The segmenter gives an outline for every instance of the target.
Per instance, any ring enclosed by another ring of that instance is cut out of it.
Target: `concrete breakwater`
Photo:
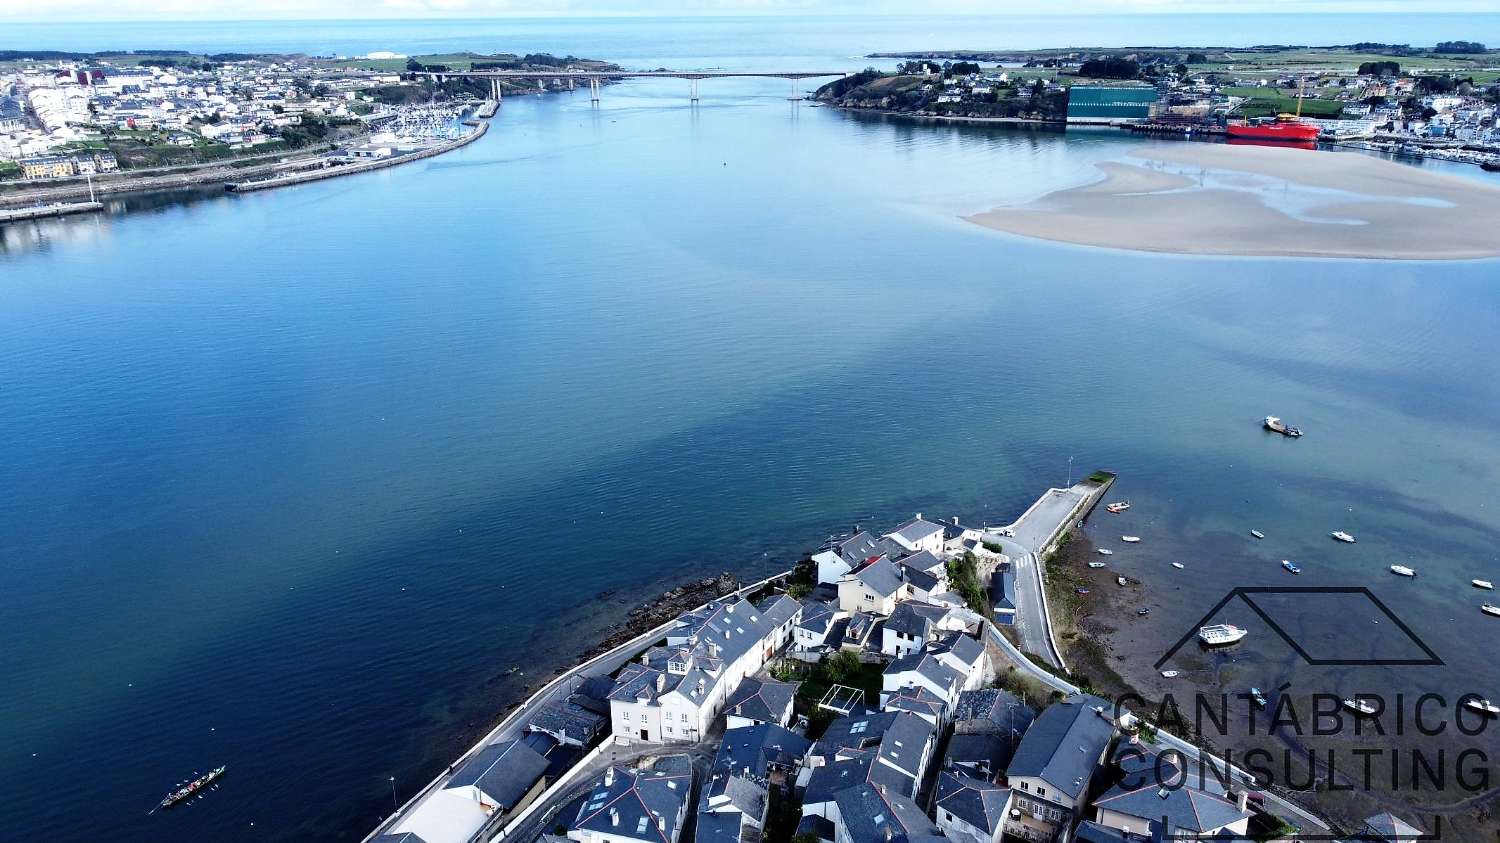
[[[489,124],[483,120],[469,124],[476,128],[461,138],[412,153],[355,164],[331,166],[320,169],[291,173],[259,180],[229,183],[224,186],[229,192],[242,193],[287,186],[377,170],[439,155],[464,146],[482,137],[487,131]]]

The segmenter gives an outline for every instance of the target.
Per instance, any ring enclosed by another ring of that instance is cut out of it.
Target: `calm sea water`
[[[1188,623],[1228,585],[1255,584],[1284,552],[1328,578],[1374,583],[1450,664],[1424,682],[1500,681],[1491,659],[1474,646],[1468,578],[1496,571],[1500,403],[1500,265],[1190,258],[1093,250],[1011,238],[964,224],[957,215],[1092,178],[1091,162],[1152,143],[1100,132],[1059,134],[916,124],[788,104],[784,82],[706,81],[699,109],[670,81],[611,86],[597,112],[583,95],[509,99],[484,141],[433,161],[281,191],[234,197],[208,192],[117,202],[118,213],[0,229],[0,604],[0,786],[13,835],[154,841],[357,839],[386,811],[434,774],[530,683],[606,632],[633,601],[691,575],[770,572],[844,525],[891,522],[912,512],[1006,521],[1074,464],[1120,470],[1140,532],[1212,575],[1191,577],[1173,611]],[[160,794],[184,776],[220,763],[231,767],[220,791],[182,811],[146,816]],[[1312,431],[1296,444],[1263,436],[1256,426],[1273,411]],[[1226,538],[1254,524],[1285,543],[1245,552]],[[512,43],[494,45],[617,56],[594,45]],[[1414,559],[1424,577],[1393,584],[1384,567]],[[1336,554],[1323,535],[1342,527],[1362,542]],[[282,49],[306,33],[287,27],[263,45]],[[720,40],[723,63],[753,60],[737,47]]]

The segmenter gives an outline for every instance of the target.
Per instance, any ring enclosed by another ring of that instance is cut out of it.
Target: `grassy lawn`
[[[855,676],[840,683],[835,683],[827,673],[826,661],[811,667],[799,686],[797,695],[808,701],[811,706],[815,706],[833,684],[841,684],[863,690],[866,696],[866,704],[873,708],[879,705],[884,666],[880,664],[861,664]]]
[[[1225,95],[1240,97],[1249,97],[1250,101],[1240,105],[1239,113],[1249,116],[1264,116],[1280,113],[1296,113],[1298,106],[1297,98],[1275,88],[1245,87],[1235,87],[1231,86],[1221,89]],[[1329,100],[1309,98],[1302,101],[1302,114],[1311,117],[1337,117],[1342,111],[1344,103]]]

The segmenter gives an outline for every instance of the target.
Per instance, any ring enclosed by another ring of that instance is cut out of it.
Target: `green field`
[[[1221,90],[1226,95],[1240,97],[1250,97],[1250,101],[1241,105],[1238,113],[1248,116],[1267,116],[1279,113],[1296,113],[1298,108],[1297,98],[1275,88],[1246,87],[1226,87]],[[1343,103],[1325,99],[1307,98],[1302,101],[1301,113],[1306,116],[1318,118],[1333,118],[1339,116],[1343,108]]]

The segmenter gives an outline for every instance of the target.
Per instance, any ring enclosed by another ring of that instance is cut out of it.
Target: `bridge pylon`
[[[595,77],[589,77],[591,103],[597,105],[600,101],[600,87],[599,80]]]
[[[690,79],[690,103],[695,104],[700,101],[699,92],[699,80],[695,78]]]

